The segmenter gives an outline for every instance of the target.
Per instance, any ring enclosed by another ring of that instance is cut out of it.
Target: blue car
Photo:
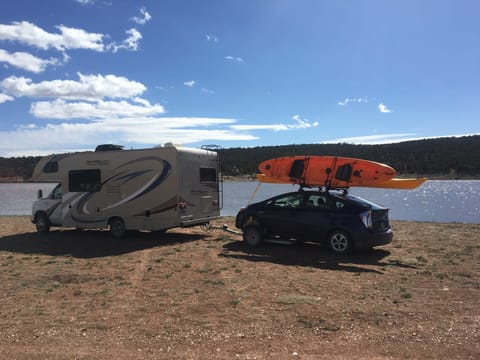
[[[365,249],[390,243],[394,239],[388,216],[388,209],[377,204],[341,191],[307,191],[302,190],[276,196],[266,200],[246,206],[240,210],[236,217],[236,227],[243,230],[243,238],[250,246],[259,246],[265,239],[278,239],[314,242],[326,244],[335,253],[347,253],[353,250]]]

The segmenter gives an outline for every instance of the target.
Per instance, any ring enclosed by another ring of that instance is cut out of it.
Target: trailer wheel
[[[115,217],[116,218],[112,218],[109,222],[109,226],[111,235],[116,238],[121,238],[125,236],[126,234],[126,230],[124,222],[121,218]]]
[[[45,233],[49,232],[50,228],[50,223],[48,218],[46,214],[42,212],[36,214],[35,219],[35,223],[37,232],[41,233]]]
[[[246,243],[250,246],[252,247],[256,247],[260,246],[263,242],[263,235],[260,227],[256,225],[247,225],[247,226],[243,228],[243,238]]]

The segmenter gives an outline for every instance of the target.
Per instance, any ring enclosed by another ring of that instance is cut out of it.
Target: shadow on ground
[[[390,266],[412,268],[416,267],[406,264],[404,264],[397,260],[386,260],[391,253],[383,249],[376,249],[354,252],[346,255],[332,253],[325,248],[318,244],[308,243],[290,245],[264,244],[261,247],[255,248],[250,247],[242,241],[235,241],[224,245],[224,251],[219,255],[223,257],[246,260],[254,262],[267,262],[289,266],[302,266],[328,270],[334,270],[358,273],[374,273],[383,274],[386,267]]]
[[[52,231],[47,234],[40,234],[35,232],[11,235],[0,238],[0,251],[6,251],[15,253],[32,254],[41,254],[54,256],[63,255],[68,255],[77,258],[95,258],[118,255],[156,247],[160,247],[200,240],[204,237],[200,235],[169,232],[163,233],[135,232],[122,239],[116,239],[112,237],[108,231],[70,230],[60,230],[58,231]]]

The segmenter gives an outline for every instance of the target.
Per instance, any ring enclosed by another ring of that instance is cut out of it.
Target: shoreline
[[[396,224],[426,224],[442,226],[447,225],[455,225],[476,226],[480,226],[480,222],[478,223],[460,222],[456,221],[448,222],[423,221],[407,220],[393,220],[389,219],[392,224],[398,223]],[[30,224],[32,224],[30,220],[32,215],[0,215],[0,221],[5,219],[12,218],[16,219],[23,218]],[[234,222],[235,216],[231,215],[223,215],[212,220],[212,223],[218,223],[222,221],[229,221]],[[190,227],[178,227],[173,229],[187,229]],[[71,229],[69,228],[63,228],[52,228],[57,230],[66,229]]]
[[[474,176],[460,177],[447,174],[426,175],[412,174],[398,174],[397,178],[401,179],[412,178],[427,178],[427,181],[473,181],[480,180],[480,176]],[[253,182],[257,180],[255,175],[237,175],[233,176],[229,175],[223,175],[221,179],[225,182]],[[29,179],[24,179],[20,177],[13,177],[1,178],[0,176],[0,183],[37,183]]]

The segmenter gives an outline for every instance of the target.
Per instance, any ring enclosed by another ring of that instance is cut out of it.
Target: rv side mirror
[[[43,198],[43,193],[42,189],[38,189],[37,194],[37,199],[39,199]]]

